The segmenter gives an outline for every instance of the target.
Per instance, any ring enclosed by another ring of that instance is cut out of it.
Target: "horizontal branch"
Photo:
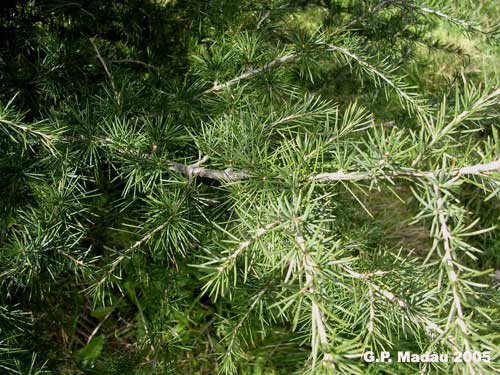
[[[329,173],[322,173],[308,177],[310,181],[324,182],[339,181],[349,181],[376,179],[385,179],[405,177],[432,177],[444,173],[453,177],[465,175],[479,175],[500,170],[500,159],[499,159],[492,162],[483,164],[479,164],[446,170],[447,169],[438,169],[434,171],[421,171],[409,169],[407,170],[404,169],[395,171],[388,172],[382,175],[374,175],[373,172],[346,172],[340,171]]]
[[[442,174],[452,177],[467,175],[482,175],[497,171],[500,171],[500,158],[487,163],[471,165],[458,168],[444,169],[440,169],[425,171],[416,170],[411,168],[404,168],[392,171],[385,171],[380,174],[378,174],[373,171],[361,171],[345,172],[341,170],[333,172],[314,174],[308,177],[307,180],[322,183],[339,181],[382,180],[388,180],[394,178],[427,178]],[[214,169],[200,166],[208,160],[207,155],[201,160],[192,164],[186,164],[170,160],[165,162],[170,170],[190,177],[202,177],[220,181],[232,182],[251,179],[253,176],[251,172],[242,170],[238,171],[231,168],[222,169]],[[113,141],[109,138],[98,138],[101,143],[109,146]],[[152,156],[142,154],[142,158],[150,160]]]
[[[452,177],[467,175],[481,175],[500,170],[500,159],[488,163],[465,166],[460,168],[448,169],[438,169],[434,171],[422,171],[410,169],[403,169],[395,171],[386,172],[385,174],[377,175],[370,171],[362,172],[347,172],[341,171],[311,175],[307,180],[312,181],[321,182],[351,181],[413,177],[432,177],[444,173]],[[248,171],[235,171],[230,168],[223,170],[211,169],[200,166],[199,163],[188,165],[172,161],[167,161],[171,170],[190,176],[198,176],[227,182],[250,179],[252,176]]]
[[[167,163],[170,169],[176,172],[186,175],[190,177],[195,176],[203,177],[215,180],[224,181],[235,181],[247,179],[251,176],[248,173],[235,171],[230,168],[223,170],[219,170],[202,167],[198,163],[189,165],[184,164],[173,161],[168,161]]]
[[[117,64],[131,64],[140,65],[147,68],[155,70],[160,70],[160,68],[156,66],[149,64],[139,60],[129,59],[118,59],[116,60],[111,60],[107,61],[110,63]]]

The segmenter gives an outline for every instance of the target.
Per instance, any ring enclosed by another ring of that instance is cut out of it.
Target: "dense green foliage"
[[[494,1],[220,0],[27,0],[0,2],[0,373],[5,374],[292,374],[316,373],[367,374],[489,374],[498,373],[499,303],[500,236],[497,228],[500,216],[500,87],[497,69],[500,64],[500,10]],[[492,360],[439,363],[366,363],[361,354],[381,350],[443,353],[489,351]]]

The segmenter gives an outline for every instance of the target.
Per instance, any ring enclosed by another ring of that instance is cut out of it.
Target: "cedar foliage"
[[[0,369],[4,374],[343,374],[414,373],[494,374],[498,369],[498,282],[493,276],[499,265],[500,144],[498,138],[500,91],[496,70],[479,60],[499,54],[498,7],[493,2],[320,0],[231,1],[171,0],[25,0],[2,2],[0,13]],[[368,350],[450,353],[468,351],[491,352],[491,362],[367,364],[359,357]],[[465,49],[470,39],[474,55]]]

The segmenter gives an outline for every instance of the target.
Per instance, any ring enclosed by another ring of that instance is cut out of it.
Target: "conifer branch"
[[[361,171],[345,172],[341,170],[334,172],[326,172],[312,175],[308,177],[308,181],[313,181],[321,183],[340,181],[350,181],[371,180],[375,179],[384,180],[395,178],[417,178],[432,177],[438,174],[446,174],[451,177],[471,175],[479,175],[488,174],[500,170],[500,158],[490,162],[449,169],[440,169],[423,171],[412,168],[402,168],[378,174],[371,171]],[[200,166],[208,160],[208,156],[204,156],[202,160],[192,164],[186,164],[170,160],[165,162],[169,169],[173,171],[191,177],[202,177],[225,182],[232,182],[251,179],[252,175],[250,171],[238,171],[231,168],[227,168],[223,170],[209,168]],[[271,125],[274,126],[280,123],[301,117],[303,116],[298,114],[288,116],[277,120]],[[102,144],[108,146],[114,144],[111,138],[100,139]],[[463,119],[469,115],[471,111],[465,111],[456,116]],[[494,94],[487,96],[490,98],[496,97],[500,92],[500,90],[496,90]],[[151,156],[143,153],[141,157],[150,161]],[[328,141],[329,143],[335,139],[331,138]],[[411,166],[415,165],[414,161]]]
[[[223,272],[233,265],[237,258],[243,254],[252,243],[257,240],[269,231],[274,228],[281,222],[275,221],[264,226],[258,229],[255,233],[251,238],[239,243],[237,249],[226,258],[224,258],[224,263],[216,268],[219,273]]]
[[[208,268],[215,271],[205,285],[203,290],[207,291],[210,287],[215,286],[215,292],[212,290],[215,299],[224,293],[224,286],[227,281],[227,275],[229,275],[230,271],[234,269],[237,259],[246,252],[250,245],[278,226],[281,221],[274,221],[258,229],[247,239],[239,243],[235,251],[231,252],[228,256],[216,259],[196,267],[203,268]],[[244,274],[247,274],[246,269]]]
[[[111,264],[111,266],[100,280],[89,288],[97,292],[98,292],[109,279],[113,274],[117,268],[127,257],[153,238],[156,235],[161,232],[170,225],[173,216],[172,214],[167,220],[145,235],[131,246],[123,251]],[[182,199],[177,205],[178,207],[182,203]]]
[[[166,163],[171,170],[188,176],[194,176],[203,177],[215,180],[226,181],[237,181],[247,179],[251,176],[247,172],[243,172],[235,171],[231,168],[227,168],[224,170],[219,170],[207,168],[201,166],[197,164],[192,164],[188,165],[173,161],[167,161]]]
[[[51,129],[47,127],[38,129],[35,127],[18,123],[4,118],[0,117],[0,131],[7,135],[12,140],[17,143],[20,141],[26,146],[27,145],[31,147],[27,138],[28,135],[39,140],[53,156],[57,154],[55,143],[61,139],[61,134],[65,129]],[[43,122],[39,122],[33,125],[41,124]]]
[[[38,130],[26,125],[18,124],[6,119],[2,118],[0,118],[0,123],[1,123],[10,127],[16,129],[22,133],[31,134],[42,139],[43,140],[45,144],[51,144],[56,140],[55,136],[49,133]]]
[[[205,95],[213,92],[217,92],[237,84],[242,81],[269,70],[295,60],[300,57],[299,53],[294,52],[275,59],[257,68],[252,69],[224,83],[216,83],[211,87],[194,95],[193,99],[197,99]],[[388,5],[394,2],[394,0],[384,0],[361,16],[351,21],[334,32],[338,34],[346,30],[354,25],[361,20],[379,11]],[[260,21],[258,27],[260,27]]]
[[[457,316],[456,322],[466,337],[468,333],[464,318],[463,310],[457,286],[458,278],[458,274],[455,268],[451,245],[451,233],[448,227],[447,220],[445,213],[445,206],[444,208],[445,201],[441,194],[438,182],[434,182],[433,186],[437,200],[437,207],[436,207],[442,240],[444,250],[443,261],[448,272],[447,272],[452,292],[454,308],[451,310],[456,312]]]
[[[410,7],[423,14],[431,15],[444,20],[449,23],[457,26],[468,32],[470,32],[482,34],[488,37],[493,37],[493,39],[496,39],[495,33],[499,31],[499,26],[493,27],[489,29],[484,29],[476,24],[453,16],[441,10],[423,6],[423,7],[418,6],[414,4],[409,4]]]
[[[460,280],[457,268],[461,265],[456,264],[456,258],[455,254],[457,247],[454,243],[453,235],[448,223],[450,215],[447,213],[446,200],[442,190],[441,183],[434,179],[432,185],[434,191],[435,207],[434,214],[438,225],[433,227],[436,236],[441,243],[444,251],[442,255],[442,264],[447,272],[448,280],[451,291],[452,305],[449,312],[447,323],[447,331],[453,320],[461,332],[461,341],[465,351],[471,352],[471,343],[469,340],[471,333],[474,329],[474,325],[468,326],[465,319],[464,308],[462,299],[467,297],[462,296],[459,288]],[[472,363],[467,363],[466,365],[470,374],[477,374]]]
[[[407,92],[402,84],[389,76],[388,74],[380,70],[372,64],[371,64],[359,55],[343,47],[327,44],[328,51],[337,51],[355,62],[373,76],[376,83],[380,81],[387,86],[394,90],[402,102],[405,103],[406,108],[411,112],[415,112],[424,121],[427,114],[426,108],[422,105],[422,101],[416,94]]]
[[[244,323],[249,317],[252,312],[257,306],[268,289],[267,285],[258,292],[254,297],[254,301],[249,305],[245,313],[235,326],[231,331],[229,335],[229,343],[226,349],[226,354],[225,352],[224,358],[230,356],[234,347],[236,340],[237,335]]]
[[[499,239],[496,229],[500,186],[500,138],[496,124],[500,99],[497,72],[481,63],[462,67],[462,82],[441,79],[460,71],[457,41],[442,41],[434,31],[461,30],[461,41],[498,40],[499,28],[491,24],[500,6],[490,5],[476,9],[470,4],[425,4],[426,0],[320,1],[238,4],[231,0],[172,3],[110,0],[102,19],[77,20],[78,12],[46,12],[30,3],[8,7],[0,26],[19,30],[3,43],[0,70],[4,89],[0,94],[0,285],[0,329],[9,340],[0,339],[0,367],[13,374],[40,372],[46,359],[49,372],[62,368],[103,370],[130,362],[116,350],[126,348],[138,370],[162,373],[223,373],[227,375],[264,371],[357,374],[378,372],[384,365],[363,362],[366,350],[486,354],[467,363],[394,363],[386,370],[409,375],[430,369],[450,373],[494,373],[495,322],[498,311],[491,272],[496,265],[490,254]],[[50,344],[36,364],[11,348],[30,349],[32,339]],[[32,312],[34,327],[23,327],[8,317],[16,308]],[[494,60],[498,51],[480,43],[474,48],[472,61]],[[53,322],[53,316],[81,316],[72,332],[66,329],[70,321]],[[133,231],[120,234],[125,223],[133,223]],[[63,350],[62,365],[50,360]],[[439,55],[430,54],[421,44],[440,50]],[[70,25],[71,33],[61,33],[60,25]],[[26,36],[26,43],[17,43],[16,34]],[[158,72],[168,72],[172,79],[162,79]],[[89,43],[88,29],[97,31]],[[361,212],[355,200],[370,214]],[[168,358],[161,354],[168,345]]]
[[[242,81],[250,78],[256,75],[286,63],[292,61],[298,57],[298,53],[291,53],[275,59],[271,61],[260,67],[252,69],[224,83],[215,83],[212,87],[200,92],[194,96],[194,99],[198,99],[200,97],[213,92],[217,92],[230,87],[237,84]]]
[[[465,166],[460,168],[431,170],[427,171],[421,171],[409,168],[389,171],[379,175],[369,171],[365,172],[346,172],[342,171],[323,173],[312,175],[308,178],[309,181],[324,182],[347,181],[353,181],[377,179],[433,177],[434,175],[443,173],[453,177],[471,175],[481,175],[486,174],[500,170],[500,158],[488,163]],[[224,170],[213,169],[202,167],[196,164],[188,165],[172,161],[168,161],[167,163],[173,171],[186,175],[197,176],[223,181],[230,182],[249,179],[253,176],[247,171],[235,171],[229,168]]]
[[[500,89],[496,89],[486,95],[482,95],[470,105],[470,107],[463,110],[457,114],[444,126],[440,128],[432,135],[432,139],[425,146],[424,150],[417,155],[411,166],[414,167],[421,161],[426,151],[429,150],[437,143],[452,132],[457,126],[465,121],[473,115],[479,112],[485,111],[487,109],[496,105],[500,104]]]
[[[321,348],[324,352],[323,359],[323,366],[333,366],[333,356],[325,350],[328,350],[330,346],[328,335],[325,324],[325,317],[316,299],[316,288],[315,286],[317,273],[315,264],[306,248],[304,237],[298,232],[295,237],[295,241],[302,252],[303,256],[302,263],[306,279],[306,286],[311,298],[311,312],[312,326],[311,345],[313,349],[313,368],[315,367],[315,363],[318,347],[316,335],[317,334]]]
[[[432,322],[426,317],[420,314],[413,312],[410,315],[408,302],[403,299],[398,297],[392,292],[381,287],[371,280],[372,277],[385,275],[383,271],[376,271],[368,273],[360,273],[355,271],[350,267],[346,265],[340,264],[341,269],[350,276],[361,281],[367,285],[370,293],[375,292],[397,306],[404,311],[416,322],[421,323],[429,336],[432,331],[436,332],[438,335],[445,336],[447,332],[436,324]],[[447,334],[446,339],[451,346],[456,350],[460,350],[454,337]]]
[[[384,179],[412,177],[432,177],[438,174],[446,174],[452,177],[471,175],[479,175],[486,174],[500,170],[500,158],[489,163],[479,164],[450,169],[438,169],[434,171],[420,171],[411,169],[405,170],[398,170],[387,172],[381,175],[375,175],[371,172],[345,172],[341,171],[329,173],[324,173],[311,176],[308,180],[320,182],[345,181],[352,181],[372,179]]]
[[[381,271],[377,271],[369,273],[360,273],[353,270],[348,266],[344,265],[339,266],[350,276],[356,279],[362,280],[364,282],[372,289],[382,296],[387,299],[391,302],[396,304],[403,309],[406,309],[408,306],[406,302],[396,296],[391,292],[384,289],[380,287],[369,279],[374,276],[380,276],[385,273]]]

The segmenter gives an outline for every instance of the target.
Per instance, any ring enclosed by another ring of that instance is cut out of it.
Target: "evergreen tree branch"
[[[354,61],[368,73],[374,79],[375,83],[381,82],[388,87],[395,91],[399,98],[407,109],[411,112],[414,111],[422,120],[426,119],[427,112],[426,108],[422,105],[422,102],[416,94],[407,92],[405,86],[398,81],[389,76],[387,73],[382,71],[367,61],[359,55],[343,47],[327,44],[328,51],[336,51],[342,54],[348,58]]]
[[[361,171],[345,172],[341,170],[334,172],[327,172],[315,174],[308,177],[308,181],[315,181],[320,183],[340,181],[350,181],[371,180],[376,179],[385,180],[395,178],[415,178],[432,177],[438,174],[446,174],[451,177],[473,175],[482,175],[491,173],[500,170],[500,158],[490,162],[464,166],[459,168],[429,170],[423,171],[412,168],[415,164],[415,160],[410,168],[401,168],[391,171],[387,171],[382,174],[377,174],[371,171]],[[251,179],[253,174],[249,171],[238,171],[231,168],[227,168],[223,170],[204,167],[201,165],[208,160],[208,156],[204,156],[202,160],[192,164],[186,164],[175,161],[169,160],[165,162],[170,170],[187,176],[190,178],[197,177],[202,177],[225,182],[233,182]],[[271,125],[274,126],[285,121],[302,117],[302,114],[297,114],[278,119]],[[463,112],[456,116],[452,122],[457,123],[457,118],[464,119],[474,111],[470,110]],[[100,142],[107,146],[114,144],[111,138],[103,138]],[[142,154],[141,157],[147,160],[151,160],[151,156],[147,154]],[[500,92],[500,90],[496,90],[495,93],[487,97],[496,97]],[[328,141],[329,144],[335,138],[331,138]]]
[[[414,9],[421,14],[435,17],[451,24],[457,26],[467,33],[472,33],[481,34],[485,36],[492,41],[497,43],[500,42],[500,26],[498,25],[485,29],[476,23],[462,19],[456,17],[447,13],[441,9],[436,9],[425,6],[419,6],[411,3],[407,5]]]
[[[235,171],[230,168],[223,170],[212,169],[203,167],[197,164],[192,164],[188,165],[181,163],[173,161],[167,161],[166,163],[170,170],[183,174],[187,176],[194,176],[203,177],[215,180],[226,181],[228,182],[233,181],[237,181],[247,179],[251,176],[246,172]]]
[[[87,289],[95,291],[97,294],[104,285],[114,273],[117,268],[127,257],[153,238],[156,235],[160,233],[171,224],[173,216],[172,214],[167,220],[145,235],[131,246],[123,251],[111,264],[111,266],[98,282],[93,285]],[[182,204],[183,200],[182,200],[177,204],[177,208]]]
[[[308,180],[320,182],[343,181],[351,181],[373,179],[388,179],[400,177],[402,178],[407,177],[431,177],[442,173],[453,177],[471,175],[479,175],[486,174],[500,170],[500,158],[489,163],[479,164],[450,169],[439,169],[432,171],[420,171],[411,169],[391,171],[379,176],[375,175],[371,172],[345,172],[341,171],[330,173],[324,173],[311,176]]]
[[[446,136],[451,134],[457,127],[459,125],[466,121],[479,112],[483,112],[488,109],[498,105],[500,102],[500,89],[496,89],[486,95],[482,95],[471,103],[469,108],[464,109],[453,117],[446,125],[439,126],[436,130],[432,132],[430,142],[425,144],[423,151],[419,153],[413,162],[411,167],[415,167],[422,159],[426,151],[431,149],[432,147]],[[442,104],[443,108],[445,104],[445,99]],[[473,90],[473,88],[467,88],[467,90]]]
[[[298,53],[291,53],[275,59],[267,63],[260,67],[252,69],[224,83],[215,83],[212,87],[200,92],[194,96],[194,100],[205,95],[213,92],[217,92],[230,87],[237,84],[242,81],[250,78],[256,75],[269,70],[276,67],[288,62],[294,60],[298,57]]]
[[[8,120],[4,118],[0,118],[0,131],[1,130],[8,135],[11,139],[15,140],[6,128],[2,129],[3,128],[1,125],[4,125],[12,129],[22,136],[26,134],[32,135],[40,139],[45,146],[51,150],[54,150],[54,144],[58,139],[58,134],[49,132],[34,128],[31,126],[21,124]]]
[[[391,292],[384,289],[373,283],[370,279],[375,276],[382,276],[385,272],[378,271],[367,273],[360,273],[353,270],[349,266],[341,264],[340,266],[344,272],[345,272],[350,276],[356,279],[362,280],[364,282],[372,289],[379,294],[391,302],[396,304],[405,310],[409,306],[405,301],[397,297]]]
[[[268,289],[268,285],[259,291],[254,297],[254,301],[249,305],[245,313],[231,331],[226,340],[229,336],[229,342],[226,348],[226,352],[224,353],[223,360],[228,360],[232,353],[235,345],[237,336],[239,331],[245,322],[250,316],[250,315],[257,306]]]
[[[313,364],[312,366],[314,369],[316,360],[318,347],[318,339],[321,350],[324,352],[323,359],[323,366],[333,366],[333,356],[328,351],[330,345],[326,328],[324,315],[316,299],[316,273],[317,275],[316,266],[307,249],[306,246],[304,237],[298,232],[295,237],[295,241],[303,255],[302,264],[306,279],[306,285],[311,301],[311,312],[312,326],[311,343],[313,359]]]
[[[381,175],[376,175],[372,172],[346,172],[342,171],[323,173],[312,175],[307,179],[310,181],[323,182],[367,180],[376,179],[407,178],[431,177],[437,174],[443,173],[453,177],[471,175],[481,175],[486,174],[500,170],[500,159],[487,163],[471,165],[458,168],[448,169],[441,169],[425,171],[421,171],[409,168],[386,172]],[[196,176],[229,182],[244,180],[252,178],[250,172],[246,171],[235,171],[229,168],[224,170],[213,169],[202,167],[197,164],[188,165],[168,160],[167,165],[174,171],[189,176]]]
[[[408,314],[408,317],[417,323],[422,325],[428,335],[433,331],[439,335],[445,337],[448,342],[455,350],[459,350],[459,347],[454,337],[450,335],[446,335],[447,331],[431,321],[429,318],[421,314],[409,311],[409,303],[403,299],[398,297],[390,291],[381,287],[370,279],[375,276],[381,276],[385,273],[382,271],[376,271],[368,273],[363,273],[357,272],[347,265],[335,263],[340,266],[343,271],[353,278],[361,281],[369,287],[370,291],[374,291],[378,294],[397,306]]]
[[[417,199],[425,206],[424,211],[430,212],[434,219],[431,228],[431,234],[434,238],[434,244],[427,258],[429,258],[434,249],[438,249],[439,254],[442,259],[441,264],[446,273],[448,281],[448,286],[447,290],[451,291],[451,306],[447,317],[446,332],[452,327],[452,323],[459,328],[456,332],[452,343],[460,343],[459,350],[472,351],[470,337],[474,334],[474,323],[467,324],[463,306],[467,306],[467,295],[462,289],[467,277],[471,278],[481,273],[467,267],[462,267],[457,261],[457,251],[472,249],[469,245],[457,239],[461,235],[470,235],[482,233],[482,230],[467,234],[466,230],[472,227],[474,223],[465,228],[459,226],[454,234],[449,223],[453,218],[460,223],[464,220],[464,211],[457,206],[447,204],[451,193],[445,189],[453,187],[456,179],[439,179],[437,173],[431,180],[430,188],[426,188],[427,201],[421,198]],[[469,374],[476,374],[475,363],[465,363]],[[467,274],[459,278],[459,269],[467,269]],[[425,212],[421,212],[421,217],[426,216]],[[482,286],[477,283],[472,284],[476,286]],[[447,299],[442,303],[447,303]]]
[[[247,239],[239,243],[235,251],[234,251],[227,256],[213,260],[196,267],[214,270],[215,272],[211,274],[210,278],[204,285],[203,290],[207,291],[211,289],[211,293],[214,297],[215,301],[220,295],[223,295],[226,289],[228,282],[228,275],[234,270],[237,259],[246,252],[250,245],[278,226],[281,221],[274,221],[256,230],[254,234]],[[248,270],[246,268],[244,274],[246,275]]]
[[[213,92],[217,92],[230,87],[239,83],[242,81],[269,70],[295,60],[300,57],[299,53],[294,52],[275,59],[257,68],[252,69],[224,83],[215,83],[213,86],[194,95],[194,99],[197,99],[205,95]],[[364,14],[336,30],[334,34],[339,34],[353,26],[358,22],[372,14],[374,14],[392,3],[397,2],[394,0],[386,0],[381,2]]]
[[[447,220],[445,213],[445,201],[441,194],[440,188],[438,183],[434,181],[433,185],[437,200],[437,218],[440,225],[440,229],[444,251],[443,260],[448,272],[447,272],[452,292],[454,308],[452,311],[455,311],[458,319],[456,320],[458,325],[466,337],[469,334],[465,323],[462,305],[457,286],[458,276],[457,271],[455,268],[451,245],[451,233],[448,227]]]
[[[495,373],[498,301],[491,269],[499,269],[494,253],[500,242],[496,229],[500,194],[500,138],[497,129],[500,99],[497,71],[487,64],[498,58],[498,51],[483,42],[500,39],[495,23],[500,7],[489,2],[471,10],[473,3],[453,6],[450,0],[323,0],[231,1],[112,1],[90,7],[103,12],[99,20],[85,15],[76,7],[51,11],[27,1],[0,9],[0,29],[13,30],[1,44],[0,74],[0,220],[0,332],[0,367],[10,374],[54,372],[61,368],[102,373],[112,368],[161,373],[306,373],[373,374],[385,370],[403,374],[434,371],[449,373]],[[482,363],[417,363],[367,364],[362,359],[367,350],[483,354]],[[37,325],[23,327],[5,316],[18,305]],[[41,346],[44,356],[35,363],[27,353]],[[63,361],[50,360],[63,350]],[[470,64],[459,68],[471,51]],[[419,44],[440,50],[435,55]],[[466,40],[481,42],[467,49]],[[47,372],[37,364],[47,359]],[[119,230],[134,222],[132,231]]]
[[[238,245],[237,250],[230,255],[226,258],[221,266],[217,267],[218,272],[224,272],[227,268],[232,266],[238,257],[242,255],[252,243],[260,238],[268,232],[274,228],[279,225],[280,221],[275,221],[264,226],[258,229],[252,237],[242,242]]]

